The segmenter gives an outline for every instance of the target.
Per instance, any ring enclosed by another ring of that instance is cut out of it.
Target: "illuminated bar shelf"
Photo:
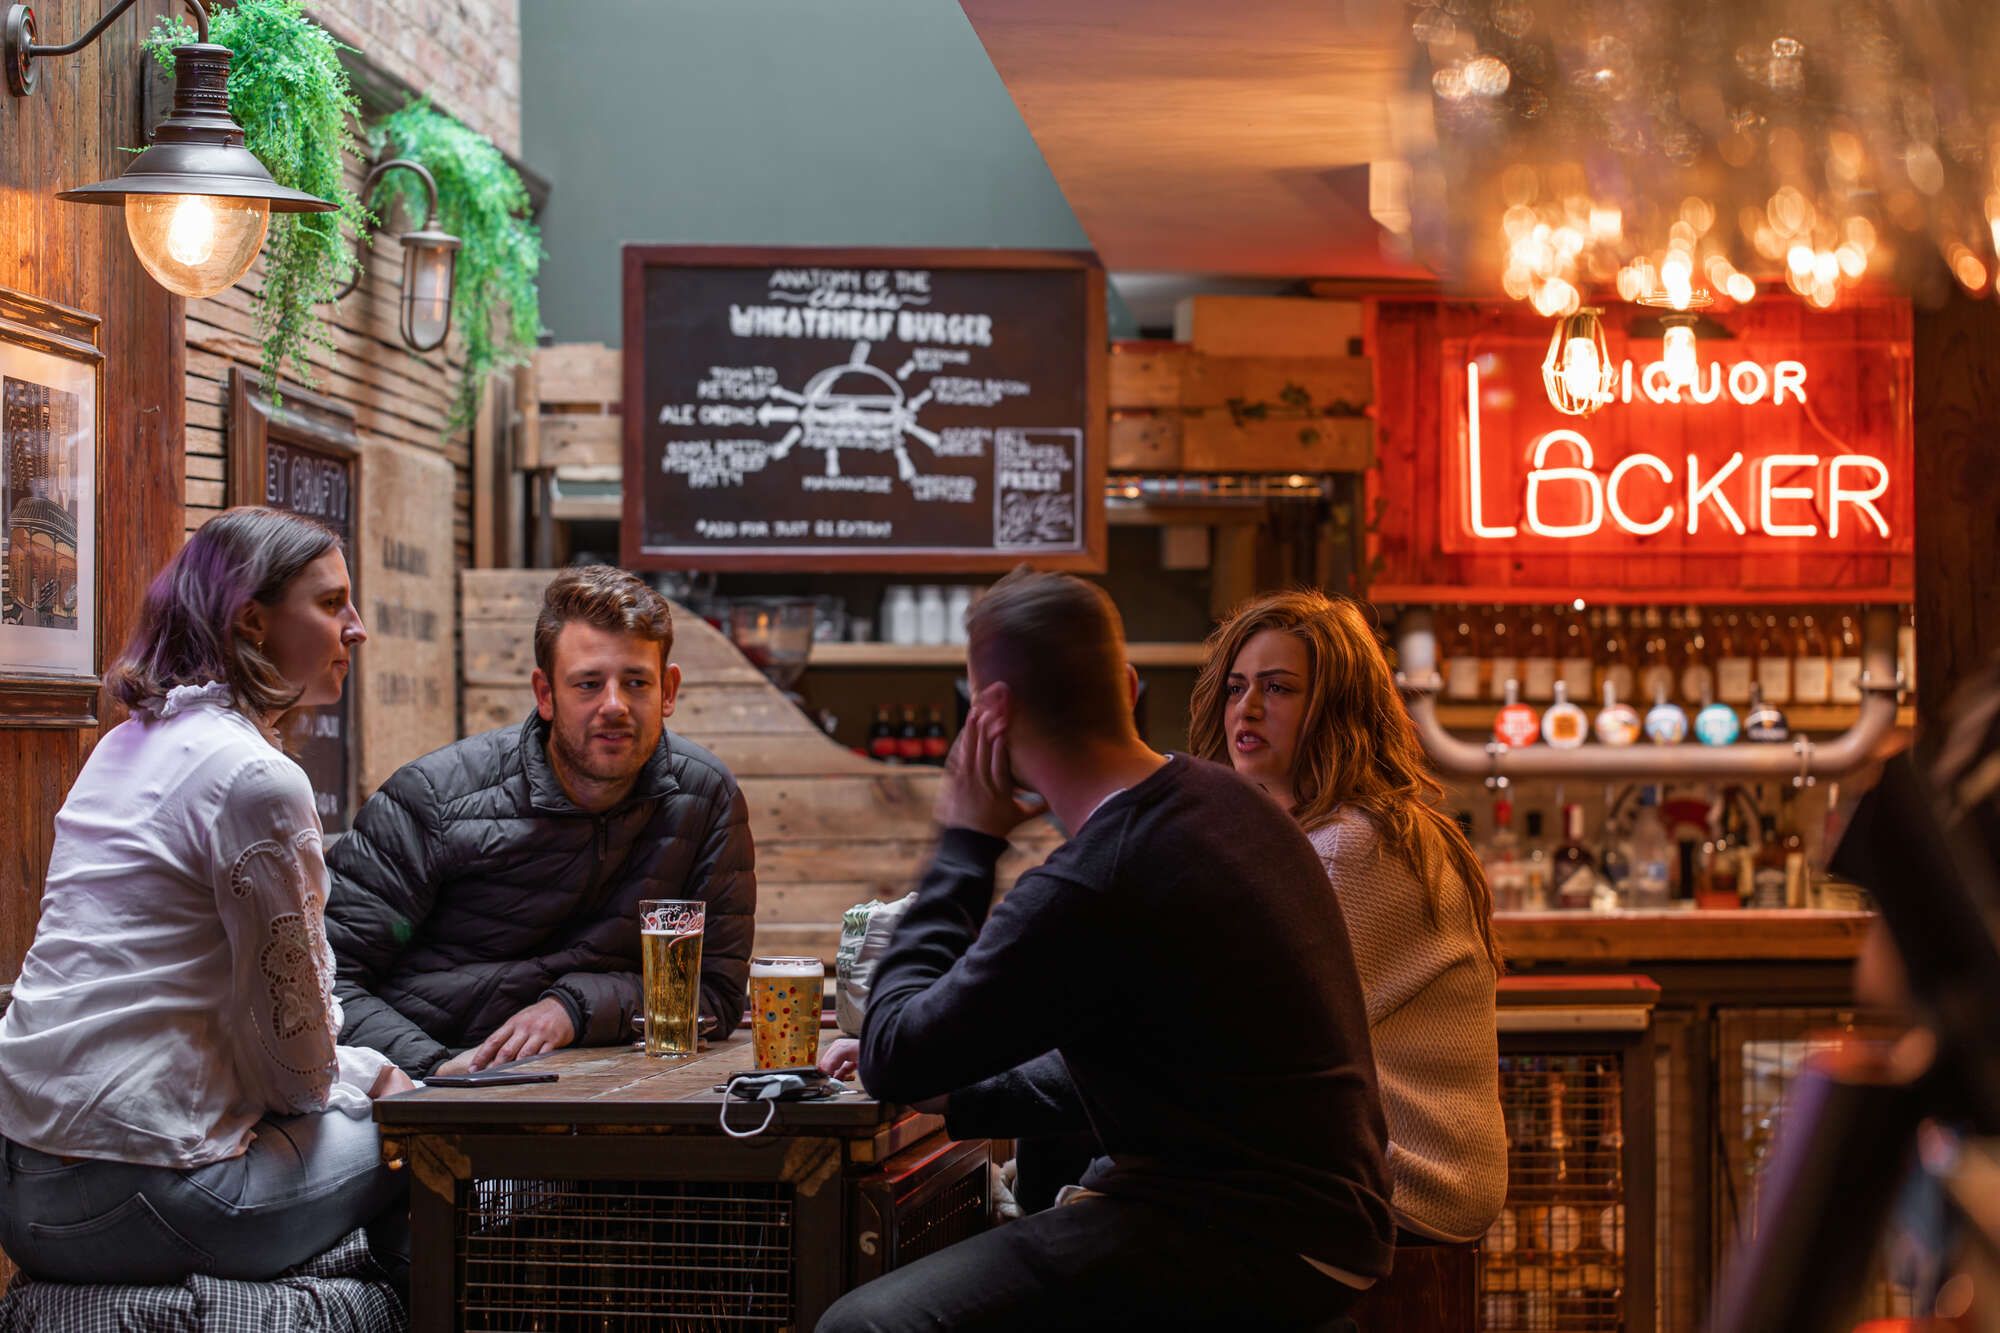
[[[965,645],[904,645],[881,643],[814,643],[807,669],[944,668],[963,667],[965,660]],[[1204,659],[1204,646],[1197,642],[1127,643],[1128,656],[1133,666],[1143,669],[1198,668]]]
[[[1857,720],[1858,705],[1790,705],[1782,709],[1793,731],[1816,734],[1843,732]],[[1490,733],[1494,718],[1502,705],[1498,703],[1452,703],[1439,701],[1436,712],[1442,725],[1452,731]],[[1898,727],[1908,728],[1914,724],[1914,709],[1905,704],[1898,709],[1896,723]],[[1594,716],[1594,709],[1585,704],[1585,711]]]
[[[1525,605],[1565,605],[1581,599],[1586,605],[1617,605],[1677,607],[1721,604],[1731,606],[1841,606],[1871,604],[1906,604],[1913,598],[1909,590],[1886,587],[1840,589],[1837,593],[1787,589],[1529,587],[1410,585],[1380,585],[1371,586],[1367,599],[1378,606]]]

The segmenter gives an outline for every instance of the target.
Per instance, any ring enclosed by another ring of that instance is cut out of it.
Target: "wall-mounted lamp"
[[[187,0],[196,18],[198,42],[175,48],[175,92],[171,114],[154,130],[154,140],[118,177],[58,193],[63,201],[124,206],[128,235],[141,264],[163,286],[185,297],[211,297],[238,282],[262,248],[271,212],[330,212],[337,206],[315,196],[279,185],[244,145],[245,133],[229,112],[226,83],[232,55],[228,49],[208,42],[208,15],[202,0]],[[64,45],[39,45],[33,10],[25,4],[9,5],[1,35],[8,89],[15,96],[29,95],[36,85],[36,58],[72,54],[93,43],[135,0],[118,0],[84,35]]]
[[[422,227],[398,237],[405,255],[400,308],[400,332],[405,343],[415,351],[430,351],[442,345],[449,333],[457,253],[461,239],[435,227],[439,196],[434,178],[423,165],[411,159],[392,159],[375,166],[369,173],[360,192],[364,200],[370,199],[379,180],[392,169],[405,169],[418,174],[426,190],[427,208]],[[367,256],[358,238],[356,263],[347,283],[329,299],[337,302],[355,289]]]

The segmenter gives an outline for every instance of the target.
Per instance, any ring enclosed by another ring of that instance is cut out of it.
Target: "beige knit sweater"
[[[1389,1138],[1388,1161],[1393,1186],[1392,1205],[1400,1225],[1445,1241],[1470,1241],[1483,1237],[1504,1202],[1507,1183],[1507,1146],[1498,1085],[1495,973],[1484,951],[1467,888],[1453,873],[1434,921],[1425,910],[1426,890],[1402,860],[1383,848],[1370,815],[1346,810],[1309,835],[1343,909],[1364,994]]]

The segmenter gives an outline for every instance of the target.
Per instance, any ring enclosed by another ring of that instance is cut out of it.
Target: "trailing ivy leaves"
[[[463,240],[457,259],[452,322],[463,341],[466,371],[449,420],[453,429],[467,427],[476,413],[483,384],[491,373],[523,362],[536,343],[540,328],[537,274],[544,253],[538,231],[529,217],[531,202],[526,187],[500,151],[487,139],[420,99],[385,117],[369,135],[376,161],[392,155],[416,159],[433,174],[439,191],[439,227]],[[421,182],[410,172],[390,172],[381,179],[372,201],[385,215],[398,199],[415,226],[422,219],[426,200]]]
[[[245,145],[279,183],[338,204],[337,212],[273,214],[264,251],[264,284],[253,305],[263,352],[262,374],[274,393],[287,366],[308,386],[317,382],[308,357],[313,346],[332,352],[330,329],[314,308],[345,284],[355,257],[342,239],[342,227],[355,234],[374,221],[346,179],[346,156],[360,153],[354,128],[361,111],[336,52],[344,47],[305,15],[305,0],[242,0],[214,12],[210,39],[233,53],[227,87],[232,113],[245,132]],[[181,18],[160,18],[146,42],[148,48],[168,73],[173,71],[173,47],[198,40],[194,29]]]

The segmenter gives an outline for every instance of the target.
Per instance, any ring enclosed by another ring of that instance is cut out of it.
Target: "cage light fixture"
[[[175,90],[171,114],[155,129],[153,143],[136,156],[120,176],[58,193],[57,198],[69,202],[123,206],[129,239],[142,265],[162,286],[185,297],[210,297],[235,284],[248,270],[263,246],[271,212],[332,212],[334,203],[278,184],[245,145],[244,131],[230,113],[226,85],[232,53],[208,40],[208,15],[202,0],[186,0],[196,19],[198,41],[175,48]],[[0,36],[7,85],[12,96],[29,96],[35,88],[37,58],[72,54],[93,43],[135,0],[118,0],[79,38],[61,45],[38,44],[34,12],[26,3],[9,5]]]
[[[425,189],[427,204],[423,226],[398,238],[404,252],[399,314],[400,335],[407,346],[422,353],[440,347],[449,335],[455,280],[455,260],[462,243],[458,237],[437,228],[438,192],[434,177],[420,162],[404,158],[386,160],[371,169],[360,192],[363,199],[370,199],[379,181],[392,170],[408,170],[418,175]],[[363,237],[357,241],[357,255],[347,283],[329,299],[336,302],[355,290],[366,259]]]
[[[1543,383],[1552,406],[1565,415],[1587,417],[1612,400],[1616,370],[1609,351],[1600,308],[1585,306],[1557,321],[1542,368]]]

